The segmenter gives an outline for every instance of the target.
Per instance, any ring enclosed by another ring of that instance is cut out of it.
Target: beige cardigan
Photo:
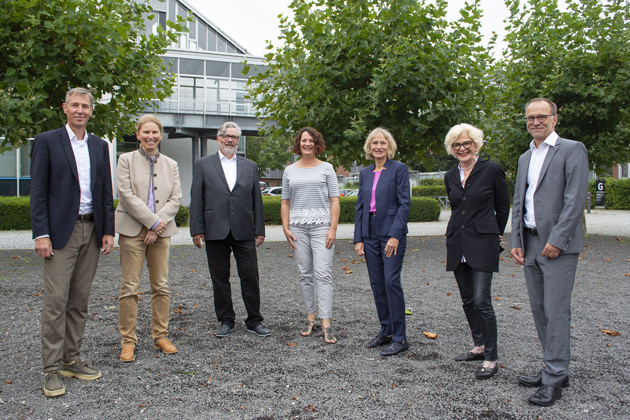
[[[128,236],[137,236],[144,225],[149,229],[160,219],[166,223],[168,227],[159,237],[170,237],[178,232],[174,219],[179,209],[181,195],[180,181],[177,162],[161,154],[157,154],[157,159],[154,164],[154,173],[153,182],[156,214],[152,213],[147,204],[149,191],[150,165],[149,159],[138,150],[120,155],[116,171],[116,179],[119,202],[115,214],[115,232]]]

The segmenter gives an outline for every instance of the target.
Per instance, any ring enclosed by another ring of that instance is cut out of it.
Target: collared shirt
[[[151,157],[140,145],[139,152],[143,157],[148,159],[150,163],[149,184],[149,191],[148,195],[147,204],[148,208],[155,214],[155,205],[154,186],[153,182],[154,174],[154,163],[156,163],[158,158],[160,154],[158,150],[155,155],[156,156]],[[157,227],[161,220],[158,217],[158,221],[150,228],[153,230]]]
[[[459,172],[460,178],[460,185],[461,183],[463,188],[464,187],[463,183],[465,178],[465,171],[461,168],[461,164],[457,164],[459,165],[457,167]],[[462,252],[462,256],[460,262],[466,262],[465,256],[464,256]],[[479,156],[477,156],[473,165],[475,165],[477,162],[479,158]]]
[[[92,207],[91,176],[90,167],[90,158],[88,146],[88,134],[86,130],[84,139],[79,140],[71,129],[68,124],[65,125],[72,147],[77,167],[77,171],[81,193],[80,200],[79,214],[89,214],[93,212]]]
[[[232,158],[229,159],[226,157],[219,151],[220,158],[222,167],[229,187],[230,191],[232,191],[235,185],[237,176],[237,157],[236,153]]]
[[[524,223],[527,228],[536,228],[534,204],[534,197],[537,187],[543,164],[550,147],[555,145],[559,137],[555,131],[550,134],[540,146],[537,149],[534,141],[530,142],[531,156],[527,176],[527,185],[528,185],[525,196],[525,206]]]

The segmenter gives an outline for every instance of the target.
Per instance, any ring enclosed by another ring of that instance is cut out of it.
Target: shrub
[[[419,186],[443,186],[444,184],[444,178],[442,177],[440,178],[430,178],[420,179],[419,182]]]
[[[175,217],[175,222],[177,227],[185,227],[189,226],[189,208],[188,208],[184,206],[180,205],[179,209]]]
[[[0,197],[0,230],[31,230],[30,207],[30,197]]]
[[[265,221],[265,225],[282,225],[281,216],[281,212],[280,208],[282,199],[281,196],[263,196],[263,200]]]
[[[441,210],[438,202],[436,199],[423,197],[412,197],[411,200],[410,207],[409,222],[420,222],[435,221],[439,220]]]
[[[605,199],[606,209],[621,210],[630,210],[630,179],[607,179],[605,189]]]
[[[413,187],[412,192],[412,196],[415,197],[439,196],[447,196],[446,189],[443,181],[441,185],[429,186],[425,186]]]

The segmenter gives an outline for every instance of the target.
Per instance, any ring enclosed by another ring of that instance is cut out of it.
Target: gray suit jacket
[[[236,183],[232,191],[229,190],[218,152],[217,153],[200,159],[195,163],[191,191],[190,218],[190,230],[191,236],[202,233],[205,235],[205,240],[221,240],[226,238],[230,231],[236,240],[254,240],[255,235],[265,236],[264,211],[256,163],[243,157],[237,157],[237,176]]]
[[[583,143],[558,137],[556,145],[550,148],[543,163],[536,191],[534,195],[534,207],[537,231],[542,241],[548,243],[561,249],[561,253],[577,253],[583,251],[582,219],[588,188],[588,181],[589,163],[586,149]],[[523,248],[524,226],[523,216],[525,211],[524,205],[527,186],[527,177],[531,155],[531,149],[519,157],[518,169],[513,202],[511,248]]]

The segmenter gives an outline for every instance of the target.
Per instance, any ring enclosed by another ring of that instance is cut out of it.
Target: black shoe
[[[259,324],[256,327],[252,328],[248,328],[247,331],[255,334],[260,337],[264,337],[272,335],[271,334],[271,330],[270,330],[262,325],[263,324]]]
[[[493,368],[487,368],[483,367],[483,365],[478,369],[475,375],[477,379],[488,379],[498,372],[498,361]]]
[[[540,387],[542,384],[542,377],[540,373],[536,376],[532,376],[520,375],[517,379],[519,384],[529,387]],[[569,378],[567,375],[561,384],[561,388],[568,388],[570,385]]]
[[[532,403],[543,406],[550,406],[554,404],[562,395],[561,386],[552,387],[547,385],[543,384],[537,392],[528,399]]]
[[[469,361],[480,360],[484,360],[484,353],[478,353],[468,352],[466,353],[458,356],[453,359],[456,361]]]
[[[233,328],[228,325],[224,323],[223,323],[216,332],[215,335],[218,338],[222,338],[227,337],[230,333],[232,329]]]
[[[369,348],[373,348],[385,345],[391,343],[393,337],[389,336],[382,336],[378,335],[372,340],[365,344],[365,347],[369,349]]]
[[[408,342],[400,343],[393,341],[386,347],[386,348],[381,351],[380,355],[383,356],[391,356],[396,355],[406,350],[410,347]]]

